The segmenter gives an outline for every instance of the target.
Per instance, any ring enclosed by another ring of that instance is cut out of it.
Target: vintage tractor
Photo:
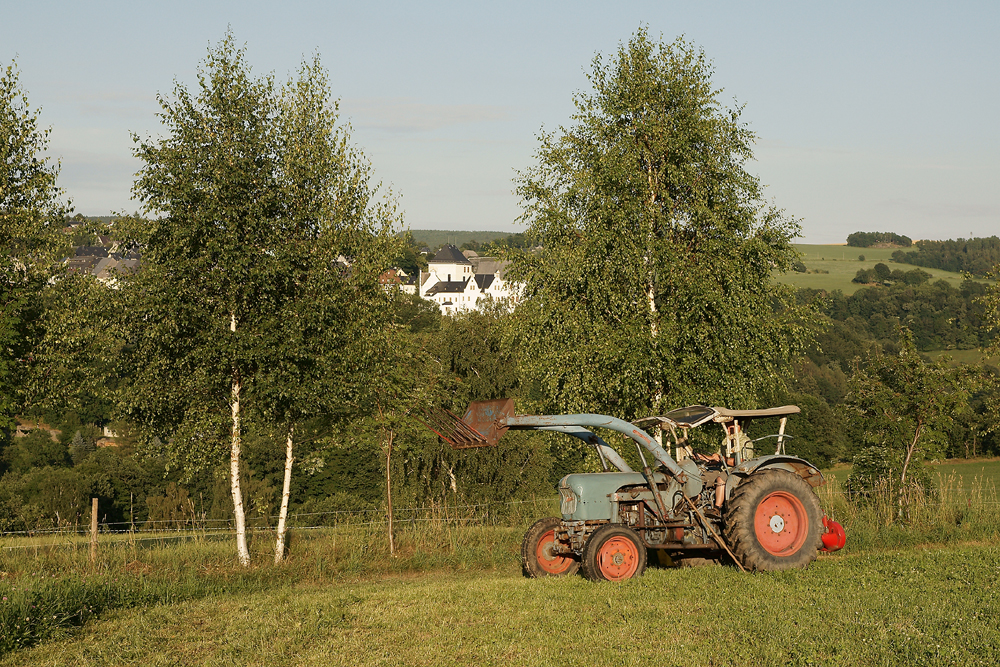
[[[842,549],[847,538],[841,525],[825,517],[814,489],[826,482],[818,469],[803,459],[784,453],[786,418],[801,411],[795,405],[761,410],[734,410],[696,405],[630,423],[614,417],[594,414],[550,415],[515,415],[512,399],[473,402],[461,418],[444,409],[424,413],[424,423],[455,449],[495,445],[508,429],[555,431],[579,438],[595,447],[605,471],[567,475],[559,483],[562,516],[541,519],[529,529],[522,543],[523,571],[533,577],[568,575],[581,570],[588,579],[620,581],[643,574],[649,553],[661,554],[676,563],[729,559],[742,570],[780,570],[806,567],[820,552]],[[725,437],[719,452],[709,456],[693,454],[689,439],[691,429],[711,423],[721,425]],[[636,472],[593,429],[609,429],[627,436],[636,444],[643,470]],[[743,428],[749,420],[778,417],[779,433],[750,441]],[[675,459],[641,426],[656,426],[675,449]],[[777,444],[773,454],[757,456],[755,450],[760,442],[773,438]],[[643,449],[656,460],[650,466]]]

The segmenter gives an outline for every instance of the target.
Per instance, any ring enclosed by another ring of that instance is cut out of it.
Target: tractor
[[[814,488],[826,483],[820,471],[807,461],[785,453],[787,417],[801,412],[796,405],[749,411],[699,405],[684,407],[633,422],[599,414],[515,415],[512,399],[472,402],[462,417],[441,408],[424,412],[422,422],[455,449],[494,446],[508,429],[559,432],[582,440],[596,448],[603,472],[567,474],[558,484],[561,517],[540,518],[526,533],[521,550],[524,572],[529,577],[563,576],[579,572],[592,581],[621,581],[642,575],[650,555],[658,560],[682,565],[727,560],[744,571],[771,571],[806,567],[819,553],[840,550],[847,540],[842,526],[824,515]],[[691,430],[711,423],[722,427],[723,439],[719,451],[709,456],[693,453]],[[617,431],[635,443],[642,471],[635,471],[594,429]],[[779,419],[778,433],[749,440],[745,427],[750,421],[766,418]],[[674,448],[674,457],[644,429],[658,426],[662,439]],[[756,451],[773,438],[774,454],[758,455]]]

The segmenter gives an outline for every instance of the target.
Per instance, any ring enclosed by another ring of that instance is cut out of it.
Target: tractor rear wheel
[[[622,581],[635,577],[641,576],[645,569],[647,561],[647,552],[637,533],[629,527],[617,524],[607,524],[597,529],[588,539],[584,546],[582,557],[583,576],[593,581]]]
[[[725,537],[734,555],[749,570],[779,570],[803,568],[815,559],[822,544],[821,536],[824,531],[819,500],[808,483],[796,474],[781,469],[769,469],[754,473],[736,487],[727,503],[725,515]]]
[[[548,517],[538,521],[529,528],[523,540],[521,550],[524,575],[534,578],[553,576],[562,576],[576,573],[580,565],[580,561],[571,556],[565,556],[554,553],[555,540],[554,529],[561,524],[561,519],[554,517]]]

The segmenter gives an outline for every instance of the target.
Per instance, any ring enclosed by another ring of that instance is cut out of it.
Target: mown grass
[[[9,656],[2,665],[224,664],[263,665],[753,665],[994,664],[1000,654],[998,578],[1000,549],[989,544],[955,546],[823,557],[806,571],[745,575],[732,568],[650,569],[644,577],[621,584],[594,585],[578,577],[550,580],[526,580],[512,564],[491,572],[460,573],[446,572],[413,577],[301,583],[245,595],[215,595],[203,599],[114,613],[89,625],[77,635]]]
[[[464,571],[517,566],[524,526],[464,526],[440,522],[436,524],[401,525],[396,532],[397,553],[389,557],[384,525],[344,526],[314,531],[293,532],[290,555],[282,566],[273,566],[273,544],[268,533],[258,533],[250,544],[254,563],[248,569],[237,565],[232,538],[224,540],[196,538],[143,548],[124,539],[102,544],[96,564],[90,564],[88,551],[80,545],[51,543],[36,549],[3,550],[0,559],[0,655],[59,636],[110,610],[168,604],[214,596],[240,596],[290,585],[324,582],[346,577],[373,577],[432,571]]]
[[[225,664],[267,665],[644,664],[688,665],[773,664],[993,664],[1000,659],[997,591],[1000,562],[1000,509],[991,480],[948,475],[935,498],[910,504],[901,523],[896,503],[883,499],[867,505],[849,504],[838,490],[839,473],[819,492],[827,512],[846,526],[848,546],[799,572],[743,574],[733,567],[650,569],[643,578],[618,585],[595,585],[578,577],[556,580],[526,580],[520,574],[519,543],[528,519],[487,527],[443,522],[402,525],[397,534],[399,554],[389,557],[382,525],[348,526],[296,534],[288,563],[273,567],[268,536],[259,533],[252,544],[254,564],[246,570],[236,565],[231,542],[204,539],[143,549],[126,541],[102,547],[98,564],[90,566],[85,549],[57,548],[1,553],[0,639],[9,650],[0,665]]]
[[[890,248],[857,248],[839,245],[792,244],[802,257],[802,262],[813,273],[803,273],[791,272],[775,275],[775,280],[780,283],[793,285],[798,288],[810,288],[831,291],[838,289],[848,296],[865,285],[851,282],[859,269],[871,269],[878,263],[890,263],[892,253],[897,249]],[[902,264],[891,264],[890,268],[906,271],[920,268],[930,274],[933,280],[944,279],[956,287],[960,286],[964,279],[963,274]],[[859,261],[860,254],[865,256],[865,261]]]

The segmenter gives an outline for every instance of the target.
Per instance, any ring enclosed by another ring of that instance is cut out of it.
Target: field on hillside
[[[520,573],[519,542],[533,516],[506,527],[465,525],[462,519],[404,526],[396,533],[400,552],[393,558],[385,551],[384,526],[376,523],[293,533],[290,561],[278,568],[270,564],[270,534],[256,533],[251,545],[255,563],[247,570],[236,565],[231,541],[186,536],[141,547],[121,538],[102,545],[97,565],[89,564],[85,545],[51,539],[40,549],[23,548],[38,537],[4,538],[0,547],[0,667],[15,665],[467,665],[601,665],[605,664],[744,665],[994,664],[1000,655],[1000,546],[1000,508],[994,483],[1000,479],[1000,460],[950,461],[937,466],[945,483],[937,498],[912,506],[904,524],[893,521],[899,506],[853,506],[837,491],[849,468],[826,471],[831,483],[819,490],[826,512],[846,525],[848,546],[800,571],[746,574],[733,567],[667,568],[652,565],[642,578],[618,584],[595,584],[578,577],[530,581]]]
[[[950,477],[965,491],[971,490],[974,484],[978,481],[987,487],[1000,488],[1000,459],[982,459],[970,460],[957,459],[927,464],[935,483],[939,485],[945,484]],[[852,469],[851,464],[843,464],[823,471],[824,476],[841,484],[846,481]]]
[[[791,272],[775,276],[779,283],[831,291],[839,289],[846,294],[852,294],[864,285],[851,282],[859,270],[872,268],[878,263],[886,263],[891,268],[906,271],[920,268],[933,276],[932,280],[945,279],[957,287],[964,279],[961,274],[945,271],[912,266],[912,265],[891,263],[891,255],[897,249],[889,248],[857,248],[844,245],[828,245],[794,244],[795,249],[801,254],[803,263],[810,271],[821,270],[829,273],[803,273]],[[859,255],[865,255],[865,261],[859,261]]]
[[[452,244],[458,246],[473,240],[484,243],[500,238],[504,238],[517,232],[483,231],[423,230],[409,230],[416,241],[424,243],[434,252],[445,244]]]

